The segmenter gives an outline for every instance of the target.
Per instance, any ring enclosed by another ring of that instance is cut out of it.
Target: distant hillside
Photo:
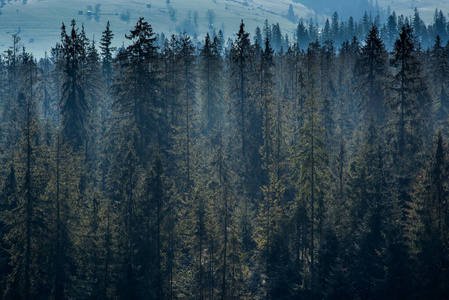
[[[429,0],[378,0],[379,6],[387,9],[389,6],[391,11],[396,11],[399,15],[402,14],[406,16],[412,15],[416,6],[423,20],[428,24],[432,22],[434,17],[435,9],[443,10],[446,16],[449,12],[449,1]]]
[[[154,30],[159,33],[164,32],[166,36],[182,31],[202,38],[206,32],[223,30],[226,37],[232,37],[238,29],[239,23],[243,19],[249,32],[253,34],[256,26],[262,27],[267,18],[270,24],[279,23],[283,33],[292,36],[299,17],[308,20],[312,18],[322,24],[335,11],[339,11],[339,16],[346,20],[349,15],[353,15],[357,20],[364,11],[376,6],[376,2],[364,0],[275,0],[193,0],[189,1],[181,0],[136,0],[130,1],[108,0],[80,0],[76,1],[58,0],[24,0],[20,1],[0,0],[0,52],[5,51],[11,44],[12,34],[18,33],[22,40],[23,45],[37,56],[43,56],[59,39],[62,22],[69,23],[74,18],[80,26],[83,22],[88,37],[99,39],[107,21],[111,21],[111,28],[115,35],[114,43],[118,46],[124,42],[124,36],[133,26],[140,16],[144,17],[152,25]],[[399,14],[412,15],[411,0],[399,0],[391,1],[379,0],[378,5],[386,9],[390,3],[391,10],[396,10]],[[423,19],[427,22],[432,21],[436,1],[415,0],[413,4],[420,9]],[[448,11],[449,4],[439,4],[441,9]],[[288,14],[290,4],[294,12]]]
[[[108,21],[112,22],[111,27],[115,35],[115,43],[120,46],[124,39],[124,34],[128,33],[139,17],[143,17],[151,24],[156,32],[164,32],[166,36],[185,30],[192,35],[204,36],[206,32],[214,30],[223,30],[227,37],[231,37],[238,29],[240,20],[244,19],[248,31],[253,33],[256,26],[262,26],[266,18],[271,23],[279,23],[284,33],[292,35],[298,17],[309,19],[314,16],[314,12],[301,4],[286,0],[269,1],[261,0],[196,0],[192,1],[176,0],[148,0],[144,1],[94,0],[63,1],[59,0],[30,0],[23,2],[4,2],[0,17],[0,51],[4,51],[11,43],[11,35],[18,32],[28,50],[38,55],[42,55],[59,40],[61,26],[62,22],[69,23],[73,18],[79,24],[83,23],[89,38],[93,36],[98,40]],[[293,7],[294,18],[286,16],[291,3]]]
[[[318,1],[314,0],[292,0],[296,3],[300,3],[313,10],[317,13],[326,15],[330,15],[334,12],[337,11],[341,17],[345,18],[349,18],[351,16],[358,18],[366,11],[370,11],[374,6],[370,4],[368,0],[322,0]]]

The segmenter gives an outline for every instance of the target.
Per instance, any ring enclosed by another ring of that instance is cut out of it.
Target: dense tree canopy
[[[111,46],[114,34],[108,23],[98,47],[73,20],[69,31],[63,24],[60,42],[39,62],[20,45],[20,38],[14,34],[11,47],[0,59],[0,158],[0,289],[2,299],[406,299],[447,299],[449,295],[449,168],[447,136],[449,46],[445,46],[447,24],[443,14],[436,12],[434,25],[426,27],[416,10],[413,21],[391,14],[384,25],[366,14],[358,24],[351,18],[344,23],[336,12],[321,32],[313,21],[299,20],[295,42],[283,34],[278,24],[257,29],[254,44],[242,21],[234,39],[225,44],[222,32],[209,34],[199,43],[185,33],[171,36],[157,35],[142,17],[125,37],[128,45],[117,49]]]

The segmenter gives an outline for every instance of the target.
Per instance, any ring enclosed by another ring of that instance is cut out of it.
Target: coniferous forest
[[[99,41],[87,39],[84,28],[74,22],[62,26],[60,40],[46,56],[37,60],[21,44],[20,37],[14,34],[10,49],[2,55],[0,66],[0,289],[3,299],[409,299],[449,299],[449,51],[446,19],[437,12],[434,24],[427,27],[418,19],[390,20],[394,26],[358,23],[352,27],[335,19],[326,32],[299,22],[296,40],[289,42],[275,25],[256,30],[254,38],[246,31],[243,20],[235,37],[226,41],[222,33],[207,35],[198,45],[185,33],[162,39],[142,17],[125,37],[115,37],[109,23]],[[112,48],[113,39],[126,40],[126,46]]]

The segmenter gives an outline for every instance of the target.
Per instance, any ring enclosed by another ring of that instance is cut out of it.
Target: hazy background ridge
[[[196,0],[192,1],[174,0],[125,1],[111,0],[81,0],[77,1],[57,0],[44,0],[12,1],[2,0],[0,7],[0,52],[5,51],[12,43],[12,34],[18,33],[26,49],[40,57],[60,40],[60,30],[62,22],[68,24],[74,18],[79,25],[84,24],[87,36],[98,41],[107,21],[111,21],[111,28],[115,35],[114,44],[119,47],[125,40],[124,35],[132,28],[139,17],[143,17],[152,25],[155,32],[169,36],[183,30],[202,39],[206,32],[223,30],[226,37],[232,37],[237,30],[241,19],[245,22],[247,31],[253,34],[256,26],[262,27],[266,19],[272,24],[279,23],[283,33],[292,37],[299,18],[306,20],[312,19],[322,26],[326,19],[331,17],[335,10],[344,21],[352,15],[357,22],[366,10],[373,15],[382,10],[384,15],[389,11],[395,10],[397,14],[412,15],[414,6],[418,8],[421,16],[427,25],[433,21],[433,16],[436,8],[449,12],[449,3],[429,0],[397,0],[393,1],[343,0],[338,1],[330,0],[278,0],[274,1],[258,0]],[[288,13],[291,4],[293,9],[293,15]]]

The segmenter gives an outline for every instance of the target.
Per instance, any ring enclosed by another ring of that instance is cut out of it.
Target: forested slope
[[[227,43],[220,32],[195,45],[186,33],[158,40],[150,25],[142,17],[125,37],[130,46],[114,49],[110,41],[117,38],[108,25],[99,42],[90,41],[75,21],[62,27],[61,39],[48,56],[38,60],[25,50],[16,34],[0,66],[1,143],[0,196],[0,290],[4,299],[413,299],[444,299],[449,297],[449,216],[448,197],[449,173],[447,127],[449,104],[448,46],[436,32],[437,24],[421,28],[433,45],[425,50],[413,33],[416,23],[396,23],[396,33],[389,53],[376,25],[370,25],[362,39],[352,38],[339,44],[332,42],[336,36],[312,35],[318,30],[311,26],[293,44],[277,34],[279,26],[267,26],[255,34],[254,43],[242,21],[235,39]]]

